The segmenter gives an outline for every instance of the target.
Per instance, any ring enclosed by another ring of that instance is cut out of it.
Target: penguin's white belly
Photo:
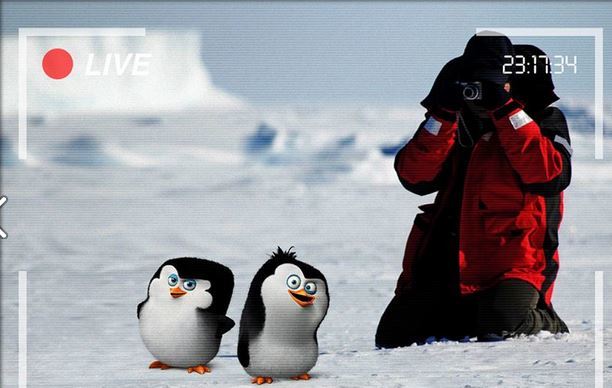
[[[246,369],[247,373],[253,376],[259,376],[280,377],[285,378],[297,376],[309,372],[315,365],[318,358],[318,346],[314,338],[312,329],[306,333],[290,333],[286,336],[279,336],[278,333],[269,333],[264,329],[263,333],[249,343],[249,365]]]
[[[156,306],[149,302],[144,305],[141,311],[139,323],[141,336],[146,347],[157,360],[170,366],[186,368],[206,364],[214,358],[219,350],[220,340],[216,335],[218,323],[217,318],[204,312],[199,312],[193,308],[169,309],[165,306]]]

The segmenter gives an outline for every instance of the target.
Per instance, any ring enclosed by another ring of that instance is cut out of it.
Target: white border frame
[[[28,318],[27,309],[27,271],[19,271],[18,274],[18,388],[27,388],[27,316]]]
[[[604,338],[604,286],[604,271],[595,271],[595,313],[594,326],[595,356],[595,388],[604,388]]]

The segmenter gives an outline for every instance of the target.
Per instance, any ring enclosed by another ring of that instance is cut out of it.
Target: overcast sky
[[[109,2],[101,1],[80,3],[64,2],[48,2],[2,3],[2,34],[15,34],[18,27],[145,27],[149,29],[185,29],[201,31],[202,37],[202,57],[215,83],[220,87],[253,103],[351,103],[396,104],[416,103],[426,94],[436,74],[445,61],[461,53],[466,42],[478,27],[604,27],[605,68],[612,69],[612,3],[559,2],[400,2],[377,3],[361,2],[237,2],[223,3]],[[515,37],[513,42],[537,44],[550,55],[577,56],[578,72],[568,71],[554,77],[559,95],[584,99],[593,99],[593,38],[521,38]],[[611,96],[612,77],[607,77],[604,88],[606,97]]]

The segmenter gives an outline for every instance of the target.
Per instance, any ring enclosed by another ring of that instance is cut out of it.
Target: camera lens
[[[475,100],[479,97],[479,92],[478,88],[473,85],[466,85],[463,90],[463,96],[465,100],[471,100],[469,101]]]

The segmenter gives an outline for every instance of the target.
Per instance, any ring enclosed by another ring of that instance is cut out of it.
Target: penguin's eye
[[[301,283],[301,280],[299,276],[294,274],[295,275],[290,275],[287,279],[286,283],[288,287],[295,290],[296,289],[298,289]]]
[[[311,281],[310,281],[306,283],[305,282],[304,289],[308,294],[312,295],[316,294],[317,291],[317,287],[315,283]]]
[[[171,274],[168,278],[168,284],[173,287],[177,285],[179,280],[178,276],[175,274]]]
[[[187,291],[191,291],[195,289],[197,284],[195,280],[190,279],[186,279],[183,284],[183,288]]]

